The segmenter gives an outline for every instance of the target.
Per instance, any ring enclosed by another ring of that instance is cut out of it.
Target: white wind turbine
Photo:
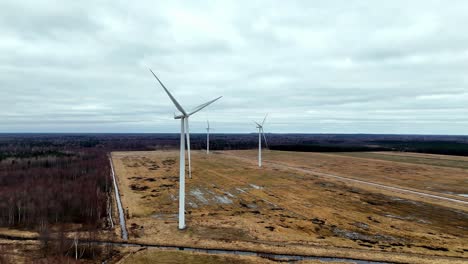
[[[262,134],[265,141],[266,148],[268,148],[268,146],[265,135],[264,136],[264,131],[263,126],[265,122],[268,115],[269,114],[267,114],[264,119],[262,123],[260,124],[257,122],[254,123],[258,126],[257,127],[259,132],[259,144],[258,161],[258,166],[261,167],[262,167],[262,151],[261,142]]]
[[[209,143],[210,129],[210,125],[208,119],[207,122],[207,129],[206,127],[207,133],[207,148],[206,153],[209,154]]]
[[[174,119],[181,119],[180,151],[180,155],[179,184],[179,218],[178,229],[185,229],[185,163],[185,136],[187,140],[188,159],[189,167],[189,178],[191,178],[191,168],[190,145],[190,141],[189,124],[188,120],[190,116],[198,112],[209,105],[221,98],[222,96],[200,105],[194,108],[191,112],[187,113],[172,95],[168,90],[151,69],[150,70],[151,72],[156,79],[163,88],[169,97],[176,107],[181,113],[180,115],[174,115]]]

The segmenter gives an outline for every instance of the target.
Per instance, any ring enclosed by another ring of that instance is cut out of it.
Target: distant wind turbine
[[[191,178],[191,169],[190,146],[190,141],[189,124],[188,120],[190,116],[198,112],[209,105],[221,98],[222,96],[200,105],[194,108],[191,112],[187,113],[172,95],[151,69],[150,70],[151,72],[156,79],[165,91],[169,97],[176,107],[181,113],[180,115],[174,115],[174,119],[181,119],[180,151],[180,155],[179,184],[179,218],[178,229],[185,229],[186,225],[185,224],[185,136],[187,140],[188,157],[189,169],[189,178]]]
[[[262,139],[262,134],[265,141],[266,148],[268,148],[268,146],[266,138],[264,134],[264,131],[263,126],[265,122],[268,115],[269,114],[267,114],[264,119],[262,123],[260,124],[257,122],[254,123],[257,125],[259,136],[259,141],[258,158],[258,166],[261,167],[262,167],[262,149],[261,145]]]

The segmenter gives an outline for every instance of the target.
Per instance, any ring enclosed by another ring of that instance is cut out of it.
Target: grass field
[[[175,251],[153,250],[145,250],[130,255],[119,262],[119,263],[146,264],[154,263],[157,259],[157,263],[166,264],[184,263],[203,264],[215,264],[220,263],[233,264],[237,263],[242,264],[259,264],[274,263],[266,260],[246,257],[224,256],[213,255],[196,253]]]
[[[127,226],[132,241],[173,245],[254,250],[267,252],[307,254],[378,260],[387,260],[411,263],[464,263],[466,259],[468,232],[468,214],[466,210],[453,208],[395,196],[375,190],[292,170],[266,165],[262,170],[255,166],[255,151],[239,151],[208,155],[193,150],[193,179],[187,179],[187,202],[186,213],[188,228],[182,232],[177,230],[178,164],[178,151],[158,151],[153,152],[116,152],[112,154],[124,206],[128,217]],[[264,156],[264,160],[280,162],[295,166],[398,185],[438,192],[463,193],[466,189],[466,170],[462,169],[384,160],[331,154],[275,152],[267,151]],[[248,160],[242,160],[229,155],[242,156]]]
[[[355,157],[374,159],[407,163],[415,164],[419,164],[444,167],[453,168],[468,169],[468,157],[461,157],[453,156],[439,155],[416,153],[394,152],[344,152],[342,153],[335,153],[333,154]]]
[[[447,156],[443,156],[439,159],[434,159],[435,155],[424,156],[421,154],[414,154],[394,155],[364,152],[350,153],[328,153],[294,152],[266,151],[264,154],[264,160],[291,166],[310,169],[317,172],[321,172],[363,180],[380,183],[427,192],[449,197],[455,197],[462,200],[464,198],[458,194],[466,194],[468,187],[468,169],[459,168],[465,166],[468,162],[467,158],[457,157],[453,157],[453,160],[447,160]],[[255,159],[256,155],[256,151],[234,151],[227,153],[235,155]],[[440,166],[428,165],[430,158],[427,157],[431,157],[438,164],[442,161],[446,166]],[[448,164],[452,164],[457,167],[448,167]]]
[[[134,253],[131,253],[118,262],[120,264],[124,264],[128,263],[135,264],[146,264],[155,263],[155,261],[160,264],[183,264],[187,263],[196,264],[216,264],[220,263],[229,264],[269,264],[278,263],[278,262],[258,257],[244,256],[220,255],[213,255],[201,253],[173,251],[150,249],[140,250]],[[294,263],[301,264],[308,264],[325,263],[320,261],[305,260]],[[344,264],[345,262],[327,262],[329,264],[339,263]],[[353,263],[351,262],[346,262],[347,263]]]

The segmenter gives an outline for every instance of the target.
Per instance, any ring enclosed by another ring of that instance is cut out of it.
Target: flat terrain
[[[305,169],[309,169],[315,172],[327,173],[372,182],[405,188],[468,201],[462,195],[468,193],[468,169],[463,167],[468,167],[468,158],[464,157],[454,157],[450,156],[407,153],[396,154],[391,152],[380,153],[370,152],[333,153],[291,152],[269,151],[265,151],[264,156],[265,161]],[[251,159],[255,159],[257,155],[255,151],[234,151],[226,153],[233,155]]]
[[[267,162],[262,170],[256,166],[255,151],[233,151],[207,155],[202,152],[192,151],[193,179],[186,179],[187,202],[186,215],[188,228],[182,232],[177,230],[178,162],[178,151],[156,151],[151,152],[114,152],[112,156],[126,213],[130,241],[140,243],[251,250],[267,252],[314,255],[417,263],[465,263],[468,237],[468,214],[465,206],[444,206],[401,195],[392,195],[390,191],[382,192],[376,188],[369,188],[284,167],[273,166],[273,161],[303,168],[307,168],[407,187],[429,189],[435,193],[465,193],[467,188],[465,169],[377,159],[326,154],[266,151],[264,158]]]
[[[170,251],[156,250],[144,250],[131,255],[121,260],[119,263],[146,264],[155,263],[155,260],[162,264],[184,263],[203,264],[231,263],[248,264],[260,264],[273,263],[266,260],[249,258],[247,257],[225,256],[221,256],[204,254],[199,254],[187,252]]]
[[[225,255],[214,255],[202,253],[187,252],[151,249],[147,250],[142,250],[128,255],[118,262],[120,264],[128,263],[135,264],[154,264],[156,259],[158,264],[183,264],[187,263],[194,264],[217,264],[221,263],[230,264],[272,264],[277,262],[258,257]],[[308,260],[308,261],[295,262],[299,264],[305,264],[324,263],[319,261],[312,261]],[[338,263],[337,261],[332,263]]]
[[[364,158],[377,159],[389,161],[393,161],[406,163],[419,164],[452,168],[468,169],[468,157],[456,156],[438,155],[418,153],[392,152],[347,152],[345,153],[333,153],[339,155],[343,155],[353,157],[360,157]]]

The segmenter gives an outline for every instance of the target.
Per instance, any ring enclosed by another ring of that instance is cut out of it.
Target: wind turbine
[[[207,148],[206,153],[209,154],[209,141],[210,129],[210,125],[208,119],[207,122],[207,129],[206,127],[207,133]]]
[[[258,161],[258,166],[261,167],[262,167],[262,153],[261,142],[262,134],[265,141],[266,148],[268,148],[268,146],[265,135],[264,134],[263,126],[265,122],[268,115],[269,114],[267,114],[264,119],[262,123],[260,124],[257,122],[254,123],[258,126],[257,127],[259,135],[259,144]]]
[[[172,95],[151,69],[150,70],[151,72],[156,79],[165,91],[169,97],[176,107],[181,113],[180,115],[174,115],[174,119],[181,119],[180,151],[180,155],[179,184],[179,219],[178,228],[182,230],[186,228],[185,221],[185,136],[187,140],[188,159],[189,167],[189,178],[191,178],[191,167],[190,146],[190,142],[189,123],[188,121],[189,117],[221,98],[222,96],[207,102],[196,107],[190,112],[186,112],[183,108]]]

